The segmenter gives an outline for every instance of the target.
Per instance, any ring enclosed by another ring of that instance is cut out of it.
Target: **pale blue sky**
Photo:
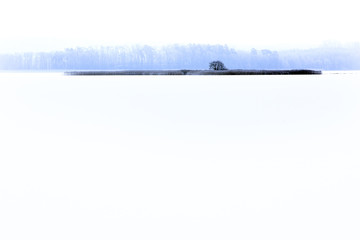
[[[5,0],[0,11],[0,51],[48,50],[67,47],[95,45],[141,44],[202,43],[217,43],[243,47],[287,47],[316,45],[329,40],[344,42],[355,42],[360,41],[360,34],[356,26],[360,19],[356,0],[330,1],[321,1],[307,0],[299,1],[275,0],[271,1],[259,0],[244,1],[224,0],[220,1],[206,0],[195,1],[185,0],[176,2],[163,0],[156,0],[152,1],[142,0],[123,1],[107,0],[93,2],[82,0],[64,0],[55,2],[46,0]]]

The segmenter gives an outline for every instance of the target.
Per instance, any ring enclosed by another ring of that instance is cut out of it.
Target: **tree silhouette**
[[[224,64],[220,61],[212,61],[211,63],[210,61],[209,68],[211,70],[227,70],[227,69]]]

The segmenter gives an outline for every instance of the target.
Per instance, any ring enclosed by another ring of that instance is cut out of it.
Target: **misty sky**
[[[120,1],[110,0],[95,1],[73,0],[52,1],[44,0],[4,0],[0,12],[0,52],[61,49],[67,47],[96,45],[147,44],[195,43],[226,44],[233,46],[256,47],[285,47],[317,45],[325,41],[354,42],[360,41],[360,34],[356,26],[360,19],[356,0],[330,1],[322,1],[306,0],[300,1],[276,0],[271,1],[257,0],[236,1],[232,0],[212,1],[199,1],[187,0],[177,1],[155,0],[151,1],[143,0]]]

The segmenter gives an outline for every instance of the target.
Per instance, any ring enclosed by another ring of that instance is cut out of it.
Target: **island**
[[[235,69],[229,70],[224,70],[130,70],[108,71],[73,71],[65,72],[65,75],[82,75],[86,76],[91,75],[307,75],[322,74],[321,70],[296,69],[290,70],[251,70]]]

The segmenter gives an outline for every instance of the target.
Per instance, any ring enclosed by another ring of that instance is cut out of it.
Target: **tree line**
[[[210,60],[220,60],[230,69],[302,69],[307,68],[325,70],[360,70],[360,48],[359,44],[342,47],[333,47],[325,46],[309,49],[299,49],[279,51],[274,51],[267,49],[252,49],[247,51],[231,48],[226,45],[215,45],[197,44],[181,45],[176,44],[159,47],[155,47],[147,45],[96,47],[87,47],[69,48],[62,51],[46,52],[32,52],[8,54],[0,54],[0,70],[108,70],[173,69],[208,69]]]

